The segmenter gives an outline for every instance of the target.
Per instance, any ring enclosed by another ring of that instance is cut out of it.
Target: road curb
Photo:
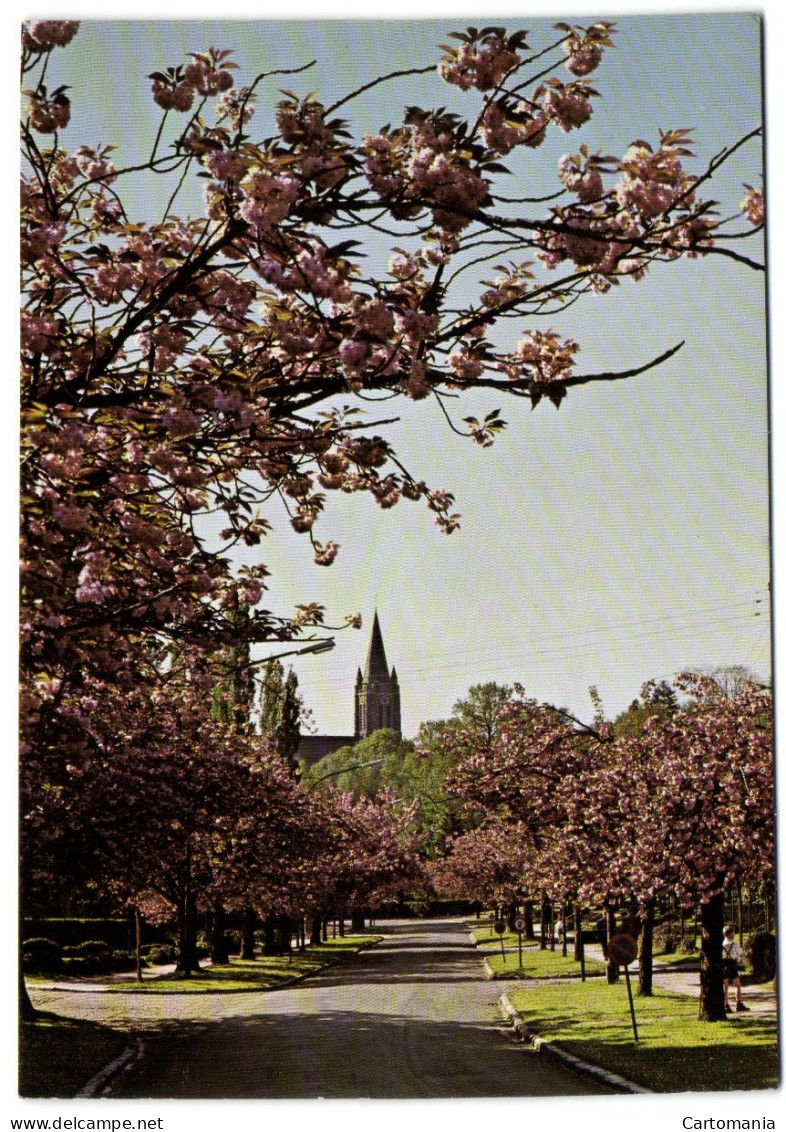
[[[583,1060],[532,1032],[522,1017],[514,1008],[507,995],[503,994],[500,998],[500,1006],[518,1037],[527,1043],[539,1053],[552,1057],[565,1063],[575,1070],[602,1082],[620,1091],[633,1094],[652,1094],[653,1090],[638,1085],[618,1075]]]
[[[119,1075],[129,1072],[144,1055],[144,1043],[141,1037],[133,1038],[122,1052],[89,1080],[75,1095],[75,1099],[95,1099],[107,1095],[110,1091],[111,1085]]]

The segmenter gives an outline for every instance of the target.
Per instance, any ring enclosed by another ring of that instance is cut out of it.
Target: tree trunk
[[[581,907],[577,902],[574,907],[574,943],[573,956],[575,961],[580,962],[582,957],[583,947],[582,930]]]
[[[515,930],[515,923],[518,913],[518,901],[514,898],[510,900],[507,906],[506,918],[508,931],[513,933]]]
[[[524,904],[525,938],[529,941],[535,941],[535,935],[533,917],[533,901],[526,901]]]
[[[185,849],[182,896],[178,910],[178,958],[176,972],[186,977],[200,970],[197,952],[197,929],[195,901],[192,886],[190,845],[187,841]]]
[[[637,994],[641,996],[653,996],[653,944],[654,922],[654,904],[646,903],[640,906],[641,929],[639,959],[638,986]]]
[[[362,932],[365,928],[365,917],[363,911],[356,910],[351,912],[351,930],[354,932]]]
[[[719,892],[701,904],[701,936],[699,1020],[714,1022],[726,1020],[722,967],[722,949],[724,918],[724,904],[722,887]]]
[[[255,911],[252,907],[248,906],[244,911],[243,919],[241,927],[241,951],[240,958],[246,960],[253,960],[255,957],[255,940],[254,935],[256,924],[256,915]]]
[[[769,882],[765,881],[763,885],[764,918],[764,930],[769,932],[770,928],[770,911],[769,888]]]
[[[263,920],[261,925],[262,933],[262,954],[265,956],[273,956],[278,955],[276,933],[276,917],[269,915]]]
[[[34,1021],[38,1016],[38,1012],[31,1001],[25,981],[22,964],[22,957],[20,948],[18,967],[18,999],[19,1017],[20,1021]]]
[[[603,950],[606,955],[606,971],[607,983],[612,984],[616,983],[619,979],[619,966],[608,957],[608,942],[616,932],[616,923],[613,909],[607,906],[605,910],[605,927],[606,949]]]
[[[38,1017],[38,1013],[30,998],[24,977],[23,962],[24,918],[20,899],[18,908],[17,931],[18,957],[18,1008],[20,1021],[33,1021]]]
[[[548,933],[551,920],[551,907],[548,895],[543,891],[541,902],[540,946],[540,950],[547,950],[548,944]]]
[[[312,917],[310,936],[310,942],[311,946],[318,946],[322,941],[322,919],[320,915],[316,914]]]
[[[142,956],[141,952],[142,940],[142,916],[139,907],[135,905],[134,912],[134,940],[135,966],[136,978],[138,982],[142,983]]]
[[[224,965],[229,963],[229,947],[225,931],[226,925],[226,917],[224,907],[220,901],[216,901],[213,910],[211,937],[211,960],[214,965]]]
[[[197,950],[197,932],[196,915],[191,894],[187,892],[182,901],[178,914],[178,958],[176,972],[186,977],[201,970],[198,959]]]

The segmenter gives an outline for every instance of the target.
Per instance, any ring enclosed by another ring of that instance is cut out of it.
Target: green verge
[[[141,984],[132,974],[112,977],[111,983],[106,977],[97,976],[55,980],[62,985],[71,984],[82,987],[94,985],[109,993],[156,994],[204,993],[250,991],[270,989],[287,981],[313,972],[378,940],[378,936],[347,936],[309,947],[303,952],[293,951],[290,956],[262,957],[252,960],[234,959],[227,965],[210,965],[188,977],[173,973],[162,974],[144,973]],[[25,976],[29,986],[52,985],[53,976]]]
[[[724,1022],[710,1023],[697,1021],[697,999],[659,990],[651,997],[633,997],[639,1040],[634,1040],[625,983],[610,985],[595,978],[585,983],[575,981],[516,989],[508,992],[508,999],[533,1033],[586,1061],[610,1071],[655,1092],[714,1091],[769,1089],[778,1086],[778,1039],[776,1022],[749,1014],[742,1016],[732,1015]]]
[[[472,930],[479,953],[485,960],[495,979],[541,978],[546,979],[563,977],[576,978],[581,976],[581,963],[573,958],[573,945],[569,944],[567,956],[563,957],[561,945],[555,947],[553,951],[549,948],[542,950],[538,941],[522,941],[522,966],[519,965],[518,933],[506,933],[502,936],[489,933],[488,929]],[[596,960],[585,958],[585,973],[591,975],[605,973],[605,966]]]

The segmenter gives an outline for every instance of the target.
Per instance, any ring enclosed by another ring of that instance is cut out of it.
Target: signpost
[[[608,940],[607,949],[609,959],[618,965],[624,968],[634,1037],[635,1041],[638,1041],[638,1036],[633,999],[628,968],[628,964],[637,958],[638,950],[636,940],[628,934],[621,933],[613,936]]]
[[[518,946],[519,968],[520,970],[522,967],[522,934],[525,929],[525,919],[521,916],[517,916],[514,922],[514,927],[518,934]]]

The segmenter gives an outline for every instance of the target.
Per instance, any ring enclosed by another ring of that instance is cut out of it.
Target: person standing
[[[741,956],[741,950],[734,938],[734,926],[728,923],[724,929],[724,937],[722,945],[722,958],[725,1004],[726,1013],[731,1013],[732,1009],[729,1002],[729,991],[732,985],[736,988],[736,1012],[743,1012],[749,1009],[742,1001],[740,970]]]

